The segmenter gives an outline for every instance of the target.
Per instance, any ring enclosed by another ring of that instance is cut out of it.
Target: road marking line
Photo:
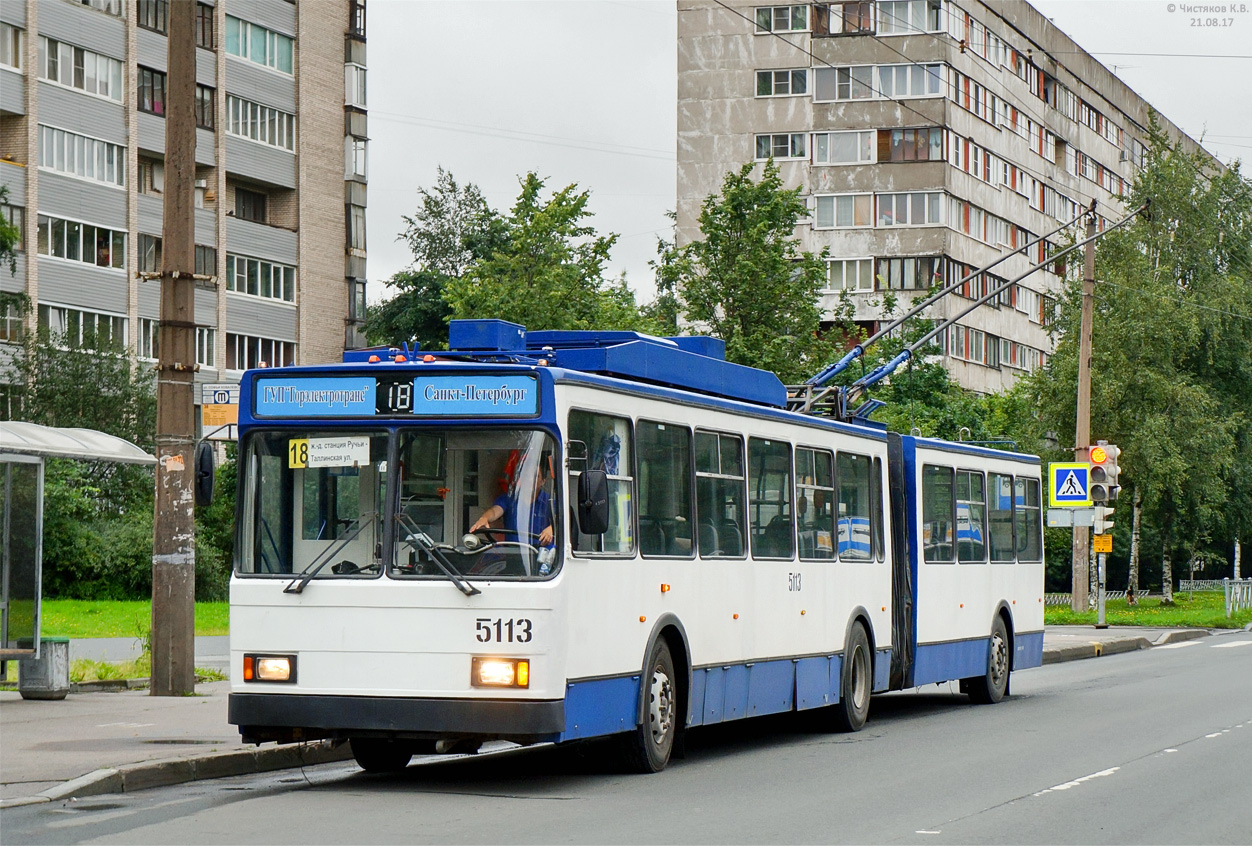
[[[1252,645],[1252,640],[1247,640],[1243,641],[1238,641],[1216,644],[1212,644],[1213,648],[1228,648]]]
[[[1102,777],[1110,776],[1120,770],[1120,767],[1114,767],[1091,774],[1072,781],[1057,785],[1034,794],[1037,797],[1055,791],[1063,791],[1080,785],[1086,782]]]
[[[914,833],[919,834],[941,834],[942,832],[938,830],[918,830]]]
[[[1209,734],[1205,735],[1205,739],[1210,739],[1215,738],[1221,736],[1222,732],[1216,732]]]

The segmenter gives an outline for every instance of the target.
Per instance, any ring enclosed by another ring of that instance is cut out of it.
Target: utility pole
[[[194,276],[195,31],[196,2],[176,0],[168,4],[168,66],[165,135],[165,179],[157,400],[157,455],[153,563],[151,696],[185,695],[194,691],[194,599],[195,577],[194,523],[194,375],[196,368]]]
[[[1095,241],[1091,240],[1084,246],[1084,265],[1078,369],[1077,404],[1075,448],[1076,458],[1085,453],[1090,445],[1090,364],[1092,345],[1094,280],[1095,276]],[[1089,536],[1087,527],[1074,526],[1073,530],[1071,608],[1075,613],[1087,612],[1089,599]],[[1094,199],[1089,210],[1086,231],[1087,240],[1094,237],[1096,226]]]

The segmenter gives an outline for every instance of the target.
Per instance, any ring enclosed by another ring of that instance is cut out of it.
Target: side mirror
[[[587,535],[601,535],[607,531],[609,519],[608,494],[608,481],[606,472],[602,470],[586,470],[579,476],[577,496],[577,510],[580,533]]]
[[[211,504],[214,492],[215,469],[214,446],[207,440],[201,440],[196,447],[194,458],[194,494],[195,504],[199,506],[207,506]]]

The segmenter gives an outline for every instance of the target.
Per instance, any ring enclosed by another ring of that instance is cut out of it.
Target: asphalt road
[[[669,843],[1247,843],[1252,827],[1248,764],[1252,761],[1252,633],[1241,632],[1095,660],[1055,664],[1014,675],[1012,698],[996,706],[974,706],[947,685],[875,698],[868,727],[854,736],[826,733],[820,714],[788,715],[692,732],[687,757],[657,776],[625,775],[606,763],[604,745],[532,749],[450,760],[419,759],[403,775],[369,776],[346,764],[5,810],[0,825],[7,844],[44,843]]]

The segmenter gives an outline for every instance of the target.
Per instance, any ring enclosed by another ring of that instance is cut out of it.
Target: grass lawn
[[[98,638],[141,637],[151,629],[151,601],[99,601],[44,599],[42,603],[42,615],[41,632],[43,636],[62,636],[72,638]],[[228,604],[224,602],[212,603],[195,603],[195,636],[223,636],[229,634]]]
[[[1124,599],[1106,601],[1106,621],[1109,625],[1126,626],[1218,628],[1241,628],[1252,622],[1252,609],[1244,609],[1227,618],[1225,613],[1224,596],[1222,592],[1174,592],[1174,605],[1164,605],[1159,597],[1141,600],[1137,606],[1129,607]],[[1068,606],[1045,606],[1045,625],[1094,625],[1097,621],[1097,611],[1074,614]]]

